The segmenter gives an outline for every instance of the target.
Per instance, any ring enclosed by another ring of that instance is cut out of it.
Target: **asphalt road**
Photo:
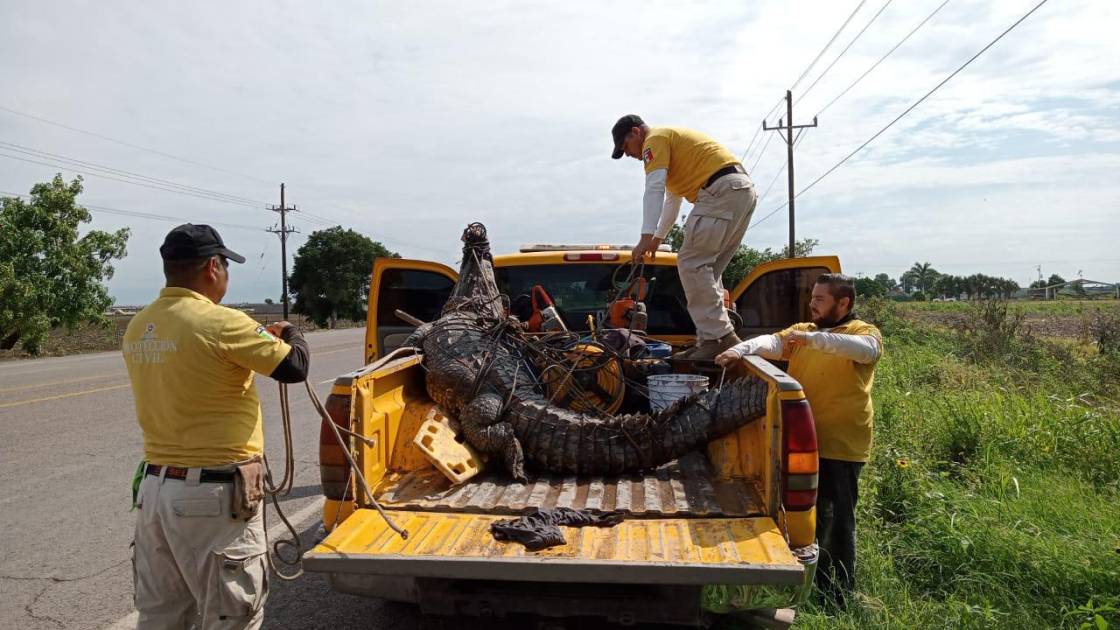
[[[134,516],[129,511],[131,477],[143,451],[125,368],[119,352],[0,363],[0,545],[0,628],[43,629],[68,628],[134,628],[130,555]],[[415,608],[334,593],[320,576],[308,573],[292,583],[273,579],[264,625],[268,628],[413,628],[419,623]],[[317,455],[319,422],[301,386],[291,388],[296,479],[292,493],[281,502],[286,514],[300,517],[296,525],[306,548],[321,535]],[[362,365],[363,328],[311,333],[307,337],[312,349],[311,383],[324,400],[334,377]],[[257,376],[264,411],[266,447],[274,467],[278,469],[282,454],[277,385],[272,380]],[[269,513],[269,532],[279,532],[279,520]]]

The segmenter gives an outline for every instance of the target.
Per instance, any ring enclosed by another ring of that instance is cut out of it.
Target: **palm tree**
[[[914,281],[914,285],[920,290],[925,293],[929,293],[933,287],[936,280],[940,275],[932,266],[929,262],[921,263],[916,262],[907,273],[911,274]]]

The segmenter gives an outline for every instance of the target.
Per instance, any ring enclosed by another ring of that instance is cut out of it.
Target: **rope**
[[[291,574],[281,573],[276,567],[271,554],[266,555],[270,570],[281,580],[294,581],[303,575],[302,562],[304,553],[298,532],[284,513],[279,502],[279,497],[289,494],[294,483],[295,470],[290,403],[287,384],[279,383],[279,392],[284,448],[284,475],[279,484],[275,484],[267,456],[263,457],[265,489],[278,516],[291,535],[290,539],[282,538],[273,542],[272,551],[281,564],[298,569]],[[335,424],[309,383],[305,379],[304,384],[312,404],[325,423],[330,426],[350,465],[350,477],[345,485],[350,486],[351,479],[356,474],[365,493],[369,500],[390,527],[403,538],[407,540],[408,532],[400,528],[393,522],[375,499],[364,477],[357,467],[350,453],[350,446],[342,437],[342,432],[372,447],[374,441]],[[405,352],[416,350],[412,348],[398,348],[370,366],[375,368]],[[262,518],[267,543],[267,508]],[[285,556],[285,550],[292,550],[290,558]],[[341,509],[336,515],[336,522]]]

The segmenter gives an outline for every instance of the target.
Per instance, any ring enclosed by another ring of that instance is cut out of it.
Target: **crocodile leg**
[[[502,397],[494,393],[482,393],[475,397],[464,407],[459,416],[460,423],[468,443],[487,454],[502,457],[506,467],[514,478],[520,481],[527,481],[524,469],[524,457],[522,447],[511,425],[500,418],[504,401]]]

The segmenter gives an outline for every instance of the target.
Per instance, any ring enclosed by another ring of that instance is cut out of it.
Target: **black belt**
[[[235,471],[212,470],[202,469],[200,477],[200,483],[231,483],[234,481]],[[189,469],[182,467],[167,466],[166,478],[185,480]],[[159,465],[148,464],[146,470],[146,475],[159,476],[163,467]]]
[[[707,188],[720,178],[726,175],[736,173],[747,174],[744,168],[740,163],[735,163],[726,166],[718,170],[710,176],[703,186],[703,188]]]

